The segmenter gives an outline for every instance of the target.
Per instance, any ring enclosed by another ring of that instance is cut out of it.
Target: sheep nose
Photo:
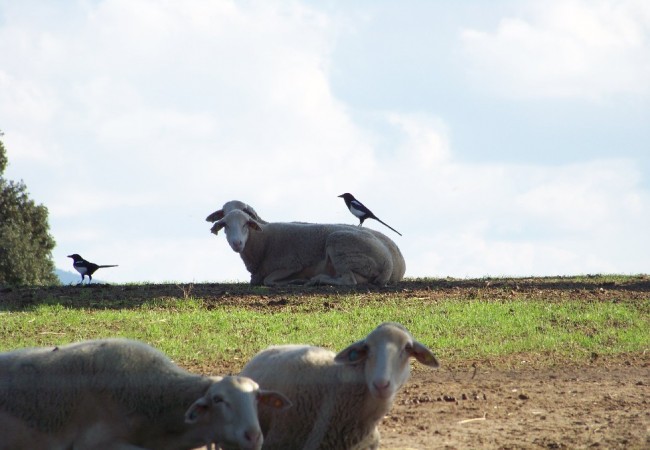
[[[390,380],[374,380],[373,385],[378,392],[381,393],[385,393],[388,389],[389,391],[390,385],[391,385]]]
[[[259,430],[247,430],[244,434],[245,439],[252,444],[255,444],[260,440],[261,436],[261,431]]]

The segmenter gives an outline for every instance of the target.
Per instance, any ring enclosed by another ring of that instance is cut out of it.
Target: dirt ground
[[[380,426],[383,449],[568,449],[588,448],[609,449],[650,449],[650,342],[645,352],[611,357],[592,355],[591,360],[580,364],[554,359],[554,355],[518,355],[508,359],[485,361],[468,361],[456,366],[446,366],[444,361],[437,371],[415,366],[412,378],[400,392],[392,409]],[[82,287],[22,288],[0,287],[0,312],[21,310],[43,302],[54,302],[73,307],[125,308],[158,298],[185,297],[202,298],[206,306],[232,304],[265,310],[298,306],[317,300],[321,306],[335,303],[337,296],[353,293],[367,297],[369,302],[380,301],[385,296],[415,296],[436,301],[446,298],[460,298],[489,300],[527,297],[551,303],[577,299],[587,302],[634,302],[645,313],[650,312],[650,276],[640,276],[623,282],[607,279],[554,279],[412,280],[388,288],[252,288],[244,284],[91,285]],[[208,368],[197,366],[189,369],[203,371]],[[223,373],[230,371],[233,367],[223,367]]]
[[[479,362],[473,367],[442,368],[434,372],[417,371],[401,392],[389,415],[385,418],[380,429],[382,436],[382,448],[389,449],[407,448],[412,449],[562,449],[594,448],[607,449],[650,449],[650,367],[648,358],[640,357],[596,362],[582,366],[529,369],[523,361],[518,368],[510,370],[483,368]]]

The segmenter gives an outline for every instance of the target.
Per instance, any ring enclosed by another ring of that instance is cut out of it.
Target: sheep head
[[[226,237],[229,244],[235,252],[240,253],[245,247],[249,234],[249,230],[261,231],[262,228],[260,223],[253,219],[246,213],[240,210],[232,210],[226,214],[211,227],[211,232],[216,235],[223,228],[225,229]]]
[[[263,438],[258,419],[258,406],[269,407],[275,410],[283,410],[291,406],[291,402],[282,394],[274,391],[261,390],[256,382],[249,378],[236,376],[212,377],[213,382],[204,395],[193,403],[185,414],[185,422],[205,430],[204,438],[205,442],[215,442],[222,445],[235,446],[242,449],[258,450],[262,448]]]
[[[240,210],[245,212],[252,218],[258,221],[261,221],[261,219],[253,208],[247,204],[238,200],[232,200],[227,202],[223,205],[222,209],[216,211],[207,216],[206,221],[211,222],[215,222],[222,219],[225,215],[234,210]]]
[[[335,363],[350,365],[358,365],[363,364],[367,388],[374,397],[391,401],[410,375],[409,359],[412,357],[422,364],[432,367],[437,368],[439,364],[434,354],[423,344],[415,340],[409,332],[402,325],[395,323],[382,323],[365,338],[352,344],[337,354],[335,358]]]

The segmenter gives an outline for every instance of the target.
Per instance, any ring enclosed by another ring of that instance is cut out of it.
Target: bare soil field
[[[487,361],[465,361],[449,366],[443,360],[439,371],[415,367],[412,378],[400,393],[390,413],[380,427],[383,449],[650,449],[650,344],[645,352],[608,357],[593,354],[589,361],[578,362],[562,360],[553,355],[519,355]],[[82,287],[68,286],[41,288],[0,288],[0,311],[21,310],[43,302],[56,302],[70,307],[127,308],[158,298],[186,297],[201,298],[207,306],[235,305],[264,310],[316,302],[334,307],[338,296],[351,294],[367,296],[368,302],[379,301],[385,296],[417,297],[437,301],[447,298],[498,300],[524,297],[546,302],[561,302],[569,299],[590,302],[633,302],[650,311],[650,277],[640,276],[621,282],[598,279],[577,281],[573,278],[468,280],[411,280],[387,288],[253,288],[244,284],[91,285]],[[226,373],[238,370],[235,366],[215,368],[196,365],[187,369],[205,373]]]
[[[434,373],[418,371],[400,394],[391,412],[384,420],[382,426],[382,448],[445,449],[566,449],[590,448],[611,449],[650,449],[650,370],[647,357],[630,357],[581,365],[567,366],[563,364],[550,368],[538,369],[526,368],[522,361],[509,371],[499,362],[500,368],[484,367],[479,363],[474,366],[443,368]]]

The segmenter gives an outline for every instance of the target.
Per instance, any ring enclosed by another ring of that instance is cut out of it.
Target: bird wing
[[[367,215],[373,215],[371,211],[360,202],[356,200],[352,200],[350,203],[350,210],[355,216],[360,217]]]

